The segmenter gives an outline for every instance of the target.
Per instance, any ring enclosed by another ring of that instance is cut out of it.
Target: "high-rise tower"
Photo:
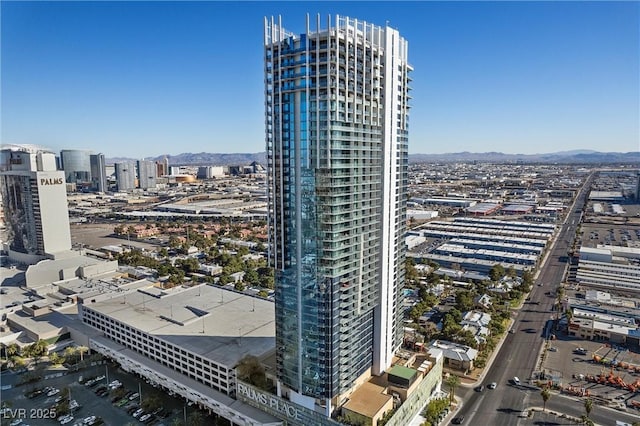
[[[138,177],[139,187],[143,189],[155,189],[157,184],[157,169],[155,161],[143,160],[138,160],[137,163]]]
[[[101,154],[90,155],[90,159],[91,177],[93,189],[99,192],[106,192],[108,188],[107,182],[106,171],[106,167],[104,154],[100,153]]]
[[[295,35],[283,29],[280,20],[266,19],[264,36],[266,145],[268,161],[268,183],[270,260],[276,271],[276,321],[277,371],[279,382],[293,401],[331,413],[333,408],[361,377],[381,373],[388,367],[401,342],[401,300],[404,281],[406,198],[408,154],[409,84],[411,67],[407,62],[408,45],[395,28],[376,26],[363,21],[338,16],[322,30],[319,16],[312,31],[307,17],[306,33]]]
[[[46,257],[52,258],[68,255],[71,249],[71,241],[64,171],[56,170],[55,154],[34,146],[7,146],[0,151],[0,189],[2,196],[6,224],[9,236],[9,256],[23,263],[34,263]]]
[[[126,162],[115,163],[115,173],[118,191],[125,191],[132,190],[136,188],[136,164],[130,161]]]
[[[77,150],[62,150],[60,154],[61,164],[65,174],[66,183],[89,183],[91,180],[91,152],[86,150]]]

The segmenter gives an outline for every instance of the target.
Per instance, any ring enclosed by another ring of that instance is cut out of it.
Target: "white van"
[[[521,384],[520,379],[516,376],[514,376],[512,380],[515,385],[519,385]]]

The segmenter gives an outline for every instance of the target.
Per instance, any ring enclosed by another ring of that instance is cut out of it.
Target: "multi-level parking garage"
[[[496,263],[506,268],[512,268],[518,273],[535,268],[549,243],[552,239],[556,229],[555,225],[517,221],[508,221],[492,219],[457,218],[452,221],[435,221],[425,224],[416,232],[427,238],[427,242],[414,250],[409,256],[435,262],[445,268],[458,268],[465,271],[472,271],[487,274]]]

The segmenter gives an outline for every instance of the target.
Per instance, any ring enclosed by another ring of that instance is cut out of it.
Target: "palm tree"
[[[549,399],[551,395],[551,394],[548,387],[544,387],[546,388],[543,388],[540,394],[541,394],[543,401],[543,411],[546,411],[546,404]]]
[[[455,391],[457,387],[460,383],[460,378],[454,374],[450,374],[448,378],[446,379],[446,383],[449,387],[450,391],[449,400],[450,398],[450,405],[452,404],[455,396]]]
[[[586,414],[586,418],[589,419],[590,414],[592,411],[593,407],[593,403],[592,399],[589,398],[584,401],[584,406]]]
[[[12,343],[5,347],[5,353],[7,358],[11,357],[15,355],[19,355],[20,353],[20,349],[19,345],[15,343]]]
[[[85,346],[78,346],[77,349],[77,351],[80,355],[81,361],[83,361],[83,354],[89,351],[89,350],[90,349]]]

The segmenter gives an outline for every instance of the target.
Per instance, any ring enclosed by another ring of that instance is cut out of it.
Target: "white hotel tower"
[[[66,191],[65,173],[56,169],[55,155],[41,148],[29,145],[4,145],[0,152],[0,189],[4,209],[5,221],[9,237],[8,245],[10,258],[23,263],[34,263],[45,258],[68,257],[71,253],[71,241]]]
[[[278,391],[293,401],[329,415],[353,388],[366,377],[384,372],[401,343],[405,248],[404,244],[408,156],[409,83],[408,44],[396,30],[336,15],[335,20],[328,18],[324,30],[318,17],[313,31],[307,16],[306,32],[298,36],[283,29],[280,20],[265,19],[264,46],[266,147],[268,160],[268,182],[270,261],[276,269],[276,332]]]

